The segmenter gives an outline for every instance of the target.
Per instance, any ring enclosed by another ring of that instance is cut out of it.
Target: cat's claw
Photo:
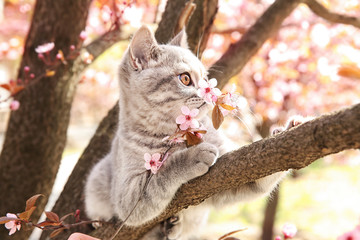
[[[171,240],[176,239],[177,239],[180,237],[182,230],[182,219],[181,212],[180,214],[172,216],[165,221],[165,230],[167,239]]]
[[[272,134],[273,135],[279,134],[279,133],[297,126],[312,119],[311,117],[305,117],[298,115],[294,116],[291,116],[293,117],[289,118],[285,126],[286,127],[278,127],[273,129]]]

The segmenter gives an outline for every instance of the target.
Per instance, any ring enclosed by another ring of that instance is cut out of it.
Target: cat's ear
[[[134,35],[132,39],[129,47],[130,63],[134,68],[136,70],[141,70],[147,68],[150,59],[156,57],[156,50],[158,49],[158,45],[155,38],[153,33],[149,27],[145,25],[143,25]]]
[[[184,27],[170,42],[169,44],[171,45],[178,46],[188,49],[189,48],[187,40],[187,35]]]

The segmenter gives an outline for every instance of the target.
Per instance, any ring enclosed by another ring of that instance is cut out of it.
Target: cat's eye
[[[178,76],[180,81],[186,86],[188,86],[192,84],[192,82],[191,77],[189,73],[185,72],[186,73],[183,73],[179,75]]]

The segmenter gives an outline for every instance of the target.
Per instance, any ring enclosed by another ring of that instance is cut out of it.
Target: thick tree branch
[[[270,6],[256,22],[242,37],[239,41],[231,45],[223,55],[209,70],[210,77],[217,78],[219,88],[223,88],[228,79],[239,73],[252,56],[260,49],[264,42],[276,33],[284,20],[297,6],[300,2],[300,0],[277,0]]]
[[[119,234],[116,239],[137,239],[158,223],[166,219],[181,210],[191,205],[197,205],[213,195],[218,194],[230,189],[235,189],[240,186],[276,172],[283,171],[290,169],[300,169],[307,166],[319,158],[348,149],[360,149],[360,104],[329,115],[325,115],[276,136],[261,140],[224,155],[218,159],[217,163],[210,169],[208,173],[191,181],[181,187],[168,207],[160,216],[141,227],[135,228],[124,228]],[[114,227],[109,226],[100,229],[95,232],[95,236],[100,236],[105,239],[113,233]]]
[[[303,0],[303,4],[304,3],[317,15],[332,23],[336,23],[345,24],[351,25],[355,27],[360,28],[360,19],[352,16],[348,16],[331,12],[322,5],[315,0]]]

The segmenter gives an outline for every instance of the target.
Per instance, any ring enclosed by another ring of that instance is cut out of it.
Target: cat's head
[[[200,107],[200,114],[206,113],[207,107],[202,98],[198,97],[197,92],[199,80],[207,77],[207,72],[198,58],[188,49],[186,32],[182,31],[166,45],[158,44],[152,32],[147,26],[142,26],[134,35],[120,67],[120,77],[121,99],[120,104],[124,107],[131,107],[140,111],[147,110],[161,113],[163,120],[167,120],[175,119],[181,112],[181,107],[185,105],[191,109]]]

